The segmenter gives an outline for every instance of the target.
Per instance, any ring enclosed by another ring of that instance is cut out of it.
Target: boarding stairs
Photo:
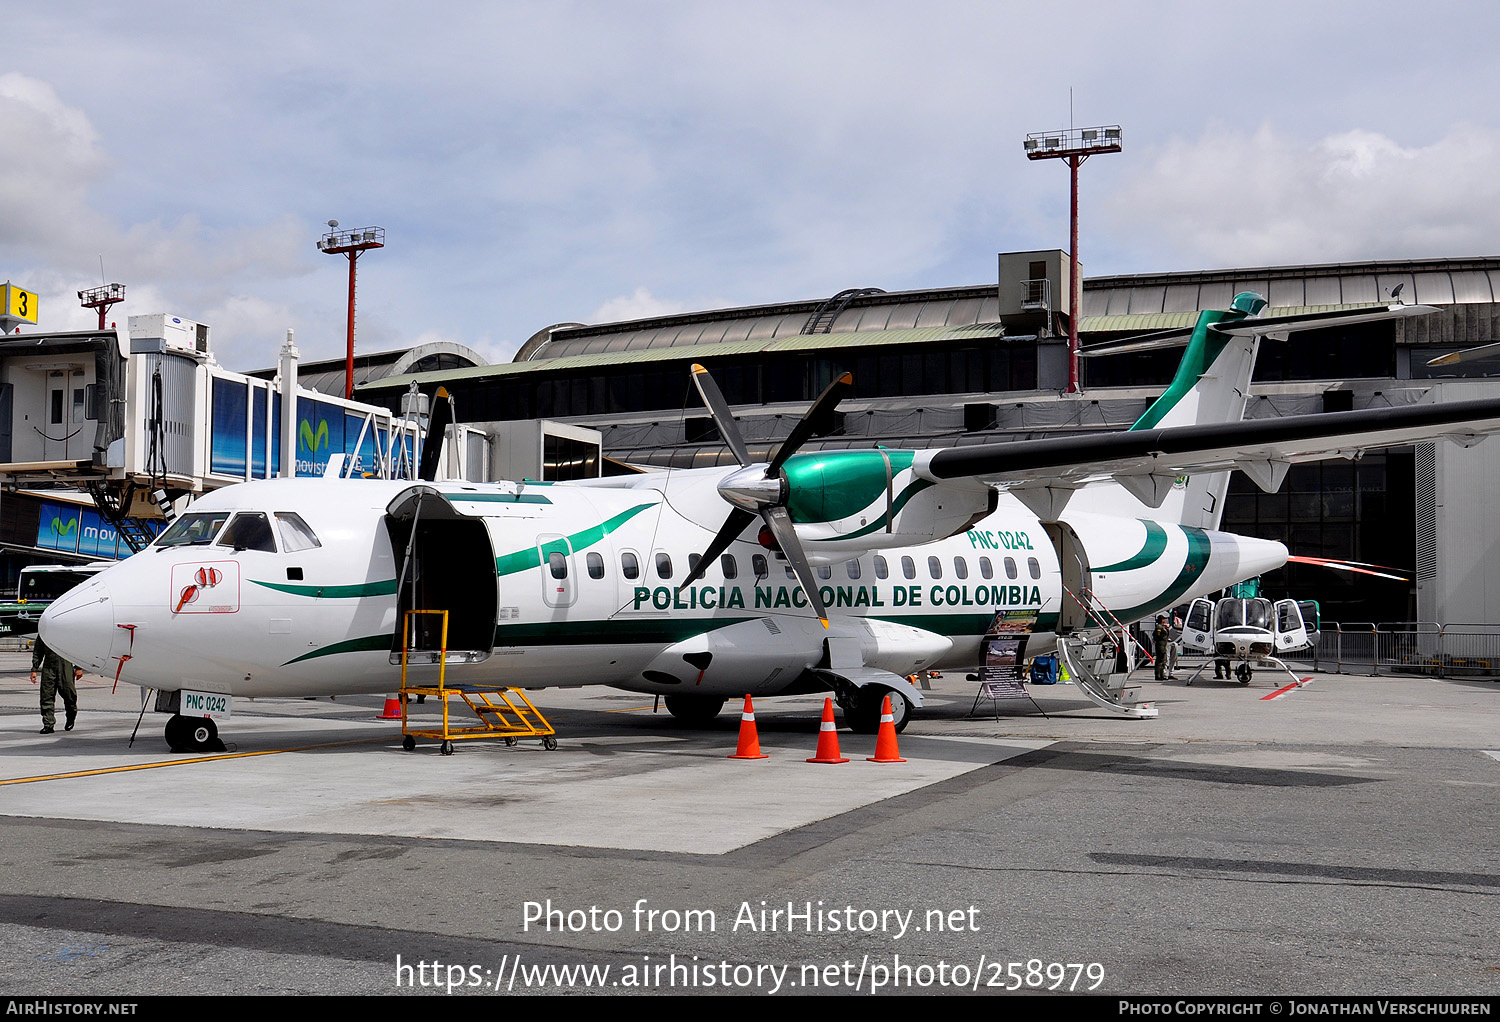
[[[1075,687],[1095,703],[1114,713],[1137,718],[1155,718],[1159,710],[1149,701],[1142,700],[1140,687],[1129,680],[1142,647],[1136,642],[1125,625],[1087,588],[1075,593],[1064,586],[1064,598],[1073,600],[1084,612],[1086,626],[1058,636],[1058,652]]]

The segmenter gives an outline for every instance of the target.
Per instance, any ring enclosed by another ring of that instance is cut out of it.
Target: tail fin
[[[1170,386],[1130,428],[1136,430],[1228,422],[1242,419],[1248,398],[1250,380],[1258,350],[1259,336],[1230,335],[1214,328],[1219,324],[1237,323],[1257,315],[1268,304],[1265,298],[1251,291],[1237,294],[1228,310],[1202,310]],[[1219,525],[1230,475],[1229,471],[1196,473],[1179,479],[1156,516],[1173,519],[1181,524],[1215,530]]]

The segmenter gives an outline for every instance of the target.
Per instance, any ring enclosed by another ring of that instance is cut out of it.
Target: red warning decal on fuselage
[[[194,613],[236,613],[240,608],[239,563],[231,560],[206,563],[200,562],[175,565],[172,572],[172,585],[170,604],[173,614]]]

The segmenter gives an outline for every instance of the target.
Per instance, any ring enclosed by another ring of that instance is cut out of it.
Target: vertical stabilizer
[[[1171,384],[1130,429],[1135,430],[1220,423],[1241,420],[1248,400],[1250,382],[1260,338],[1230,335],[1215,329],[1217,324],[1237,323],[1257,315],[1268,305],[1265,298],[1251,291],[1236,295],[1229,309],[1202,311]],[[1211,529],[1218,528],[1229,477],[1229,471],[1193,474],[1177,481],[1161,512],[1185,525]]]

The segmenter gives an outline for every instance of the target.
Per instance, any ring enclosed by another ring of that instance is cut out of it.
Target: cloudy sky
[[[346,263],[313,247],[326,220],[387,229],[387,247],[360,260],[358,349],[371,352],[444,338],[504,360],[537,329],[562,321],[598,322],[655,313],[825,296],[847,287],[906,288],[993,282],[997,251],[1067,246],[1066,168],[1023,159],[1025,133],[1053,128],[1075,124],[1122,124],[1126,149],[1084,167],[1082,256],[1089,274],[1286,263],[1500,253],[1499,4],[1313,3],[691,2],[261,2],[237,5],[113,0],[9,7],[0,92],[0,275],[41,295],[42,328],[92,327],[73,292],[106,280],[126,283],[128,299],[113,317],[168,311],[211,324],[220,361],[239,369],[270,365],[289,326],[308,358],[342,353]]]

